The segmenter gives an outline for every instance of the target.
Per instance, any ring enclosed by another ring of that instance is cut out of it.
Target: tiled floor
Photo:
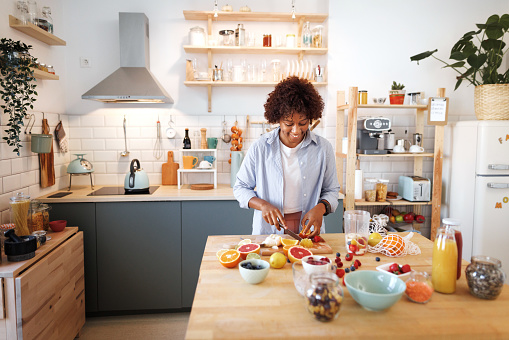
[[[171,339],[173,340],[184,339],[186,331],[190,313],[165,313],[163,314],[151,314],[87,318],[81,333],[79,340],[113,340],[120,339],[124,340],[135,339],[148,339],[152,340],[163,339]]]

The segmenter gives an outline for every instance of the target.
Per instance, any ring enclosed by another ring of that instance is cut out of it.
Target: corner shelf
[[[19,31],[49,45],[54,45],[65,46],[67,42],[50,33],[31,23],[21,24],[20,20],[13,16],[9,14],[9,25],[10,27]]]
[[[39,69],[31,68],[29,68],[33,71],[34,75],[35,78],[45,80],[59,80],[59,76],[58,76],[54,74],[43,71]]]
[[[214,188],[217,188],[217,165],[210,169],[200,169],[196,168],[188,169],[184,169],[183,164],[183,156],[186,154],[193,154],[196,158],[196,154],[205,153],[211,153],[215,158],[215,162],[217,162],[217,149],[180,149],[181,154],[179,168],[177,171],[177,180],[178,178],[177,185],[178,189],[181,189],[182,185],[181,177],[186,173],[211,173],[213,176],[213,182]],[[201,161],[199,159],[196,165]]]

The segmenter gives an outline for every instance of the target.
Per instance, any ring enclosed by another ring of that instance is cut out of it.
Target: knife
[[[301,241],[302,239],[299,235],[292,231],[288,229],[284,226],[278,221],[280,227],[284,229],[284,233],[289,235],[295,239]]]

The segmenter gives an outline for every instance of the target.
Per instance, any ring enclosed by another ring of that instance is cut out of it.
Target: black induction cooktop
[[[126,192],[123,186],[118,186],[120,187],[104,187],[92,192],[86,196],[94,196],[115,195],[131,195],[148,194],[152,194],[160,187],[158,186],[151,186],[147,189],[143,190],[139,190],[134,192]]]

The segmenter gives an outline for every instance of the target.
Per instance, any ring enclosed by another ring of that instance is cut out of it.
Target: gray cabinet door
[[[99,311],[120,311],[149,310],[181,308],[181,219],[180,202],[115,202],[113,203],[96,203],[97,239],[98,293],[98,305]]]
[[[202,260],[204,248],[209,235],[227,235],[252,234],[252,224],[253,210],[241,209],[237,201],[182,201],[182,254],[183,258],[182,277],[182,307],[191,307],[198,279],[200,264]]]
[[[67,220],[67,226],[78,226],[80,231],[83,231],[84,241],[85,293],[85,305],[87,313],[98,312],[97,297],[97,279],[96,236],[95,211],[95,203],[52,203],[51,206],[50,216],[51,220]]]
[[[343,233],[343,214],[344,210],[343,205],[343,200],[339,200],[339,203],[337,208],[335,212],[325,217],[325,223],[326,233]]]

